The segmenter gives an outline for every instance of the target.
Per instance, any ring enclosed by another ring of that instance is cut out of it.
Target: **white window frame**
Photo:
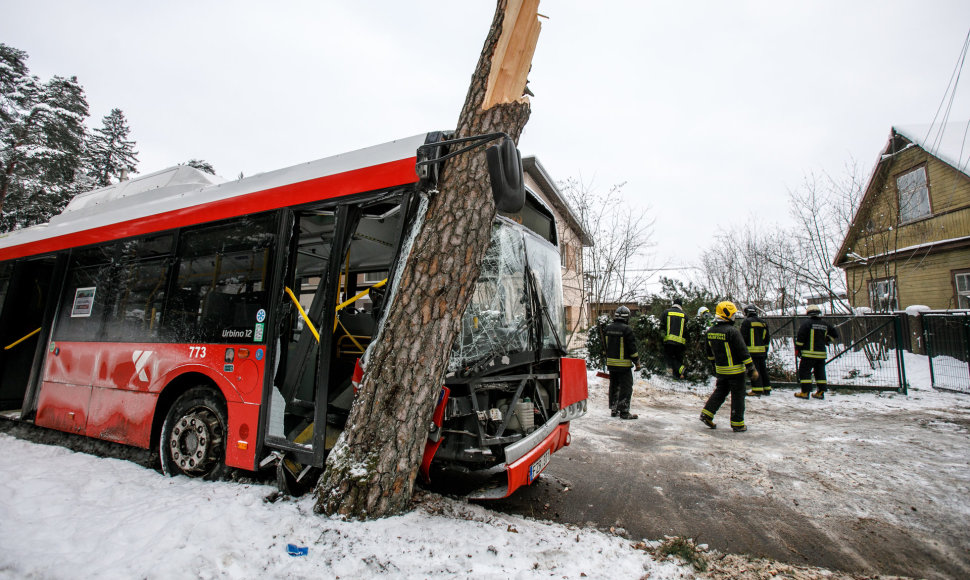
[[[892,278],[872,279],[869,283],[869,292],[870,308],[875,312],[881,312],[886,311],[890,312],[897,311],[899,302],[896,280],[893,276]],[[881,291],[881,287],[886,289]]]
[[[956,307],[959,309],[970,309],[970,271],[962,271],[953,273],[953,281],[956,294]],[[961,281],[963,282],[961,289]]]
[[[900,222],[908,222],[932,215],[929,196],[926,170],[925,166],[920,166],[897,176],[896,183],[898,194]]]
[[[381,271],[379,272],[367,272],[363,273],[362,279],[362,283],[369,284],[374,284],[379,282],[385,279],[388,275],[388,271]]]

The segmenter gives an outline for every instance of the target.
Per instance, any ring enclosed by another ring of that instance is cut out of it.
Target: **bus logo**
[[[135,350],[132,355],[132,359],[135,365],[135,372],[141,381],[148,382],[149,378],[145,368],[149,359],[153,353],[153,351],[147,351]]]
[[[256,314],[256,320],[261,323],[265,321],[266,315],[266,311],[263,309],[259,309]]]

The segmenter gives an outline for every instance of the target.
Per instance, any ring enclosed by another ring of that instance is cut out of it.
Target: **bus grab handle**
[[[318,332],[313,324],[300,304],[297,298],[289,287],[284,287],[284,289],[295,305],[308,327],[315,337],[318,343],[320,342],[320,337]]]
[[[39,333],[42,328],[38,328],[16,341],[4,347],[4,350],[9,350],[22,342]]]

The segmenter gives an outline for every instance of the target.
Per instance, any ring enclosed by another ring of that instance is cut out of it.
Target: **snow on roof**
[[[970,162],[970,122],[950,122],[952,123],[930,125],[926,124],[903,125],[892,127],[895,131],[940,159],[962,172],[967,173]]]
[[[126,198],[144,194],[155,189],[173,187],[182,187],[189,189],[226,182],[224,178],[208,174],[189,166],[179,165],[141,176],[102,188],[79,194],[70,201],[61,215],[87,207],[108,203],[114,200]]]
[[[53,217],[49,223],[0,235],[0,249],[9,248],[42,240],[184,209],[222,200],[230,200],[252,193],[414,157],[419,146],[425,144],[427,133],[414,136],[289,167],[233,181],[226,181],[186,166],[178,166],[76,196],[61,214]]]

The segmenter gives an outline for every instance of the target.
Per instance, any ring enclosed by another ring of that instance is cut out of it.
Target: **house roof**
[[[862,216],[862,211],[882,187],[895,156],[911,147],[918,147],[961,173],[970,176],[970,122],[952,122],[952,123],[928,125],[924,124],[894,126],[870,176],[863,195],[840,247],[833,260],[833,265],[840,266],[847,262],[848,244],[857,232],[857,222]]]
[[[522,157],[523,170],[531,175],[542,189],[544,193],[559,215],[563,217],[570,228],[576,232],[583,246],[589,247],[593,245],[593,241],[589,233],[585,230],[558,188],[544,168],[535,156]]]
[[[892,129],[896,134],[901,135],[913,144],[917,145],[962,173],[967,174],[970,163],[970,142],[968,132],[970,128],[970,122],[955,122],[939,125],[897,125]]]

